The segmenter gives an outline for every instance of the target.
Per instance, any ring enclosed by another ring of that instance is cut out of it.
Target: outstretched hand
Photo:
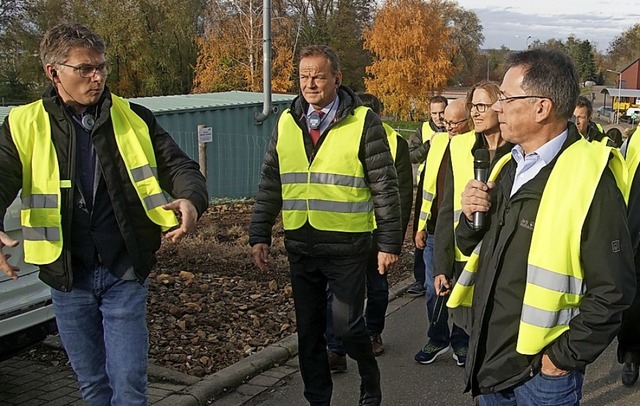
[[[165,234],[166,238],[173,242],[177,242],[187,234],[191,232],[195,229],[197,218],[197,211],[194,205],[187,199],[177,199],[162,206],[163,209],[168,210],[173,210],[177,215],[179,222],[179,226]]]
[[[14,247],[18,246],[19,242],[10,238],[6,233],[0,231],[0,270],[6,275],[12,279],[18,279],[18,274],[19,268],[12,265],[8,263],[7,259],[11,258],[11,254],[5,254],[2,249],[5,247],[15,248]]]

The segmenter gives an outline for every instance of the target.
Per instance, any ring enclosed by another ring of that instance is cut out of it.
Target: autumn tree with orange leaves
[[[428,98],[438,93],[446,86],[447,82],[457,71],[452,61],[457,49],[451,38],[452,29],[448,25],[442,14],[451,3],[447,1],[437,0],[424,1],[418,0],[386,0],[373,22],[373,26],[364,33],[365,42],[363,46],[373,54],[373,61],[367,68],[368,78],[364,79],[367,91],[377,95],[384,103],[386,112],[404,120],[409,119],[414,111],[421,113],[428,111]]]

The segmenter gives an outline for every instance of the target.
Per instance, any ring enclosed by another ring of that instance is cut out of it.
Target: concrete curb
[[[172,394],[155,405],[159,406],[202,406],[207,405],[208,401],[227,391],[237,387],[264,371],[278,365],[283,365],[290,359],[298,354],[297,334],[293,334],[255,354],[241,360],[213,374],[205,376],[201,379],[190,377],[198,381],[192,383],[180,393]],[[394,284],[389,290],[389,301],[392,301],[404,293],[413,282],[413,276]],[[182,382],[184,374],[164,368],[158,367],[157,371],[161,371],[164,379],[176,382]]]

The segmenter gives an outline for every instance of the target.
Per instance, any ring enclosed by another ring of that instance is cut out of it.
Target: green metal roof
[[[259,105],[263,103],[263,93],[239,91],[230,91],[226,92],[195,94],[132,98],[128,100],[134,103],[142,105],[150,109],[153,113],[166,112],[173,112],[185,110],[200,110],[222,108],[234,106]],[[272,94],[272,102],[291,101],[296,95],[279,94]]]
[[[0,124],[4,122],[5,119],[9,112],[14,106],[1,106],[0,109]]]

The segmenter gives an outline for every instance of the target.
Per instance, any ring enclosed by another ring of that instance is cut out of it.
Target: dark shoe
[[[453,354],[453,359],[456,360],[457,366],[461,367],[465,367],[468,349],[465,346],[464,348],[454,349]]]
[[[624,362],[622,371],[621,378],[623,385],[628,386],[633,386],[638,379],[639,375],[639,367],[637,362]]]
[[[415,281],[407,290],[407,294],[409,295],[416,296],[424,295],[426,290],[424,286],[424,283],[419,281]]]
[[[383,354],[385,350],[383,342],[380,334],[375,334],[371,336],[371,339],[372,349],[374,356],[378,356]]]
[[[379,383],[375,385],[367,385],[361,384],[359,406],[377,406],[381,405],[382,396]]]
[[[340,355],[332,351],[328,351],[328,359],[331,372],[345,372],[347,369],[347,363],[345,355]]]
[[[449,350],[450,346],[445,346],[441,347],[429,343],[415,355],[414,359],[418,362],[422,364],[429,364],[435,361],[440,355],[444,354]]]

